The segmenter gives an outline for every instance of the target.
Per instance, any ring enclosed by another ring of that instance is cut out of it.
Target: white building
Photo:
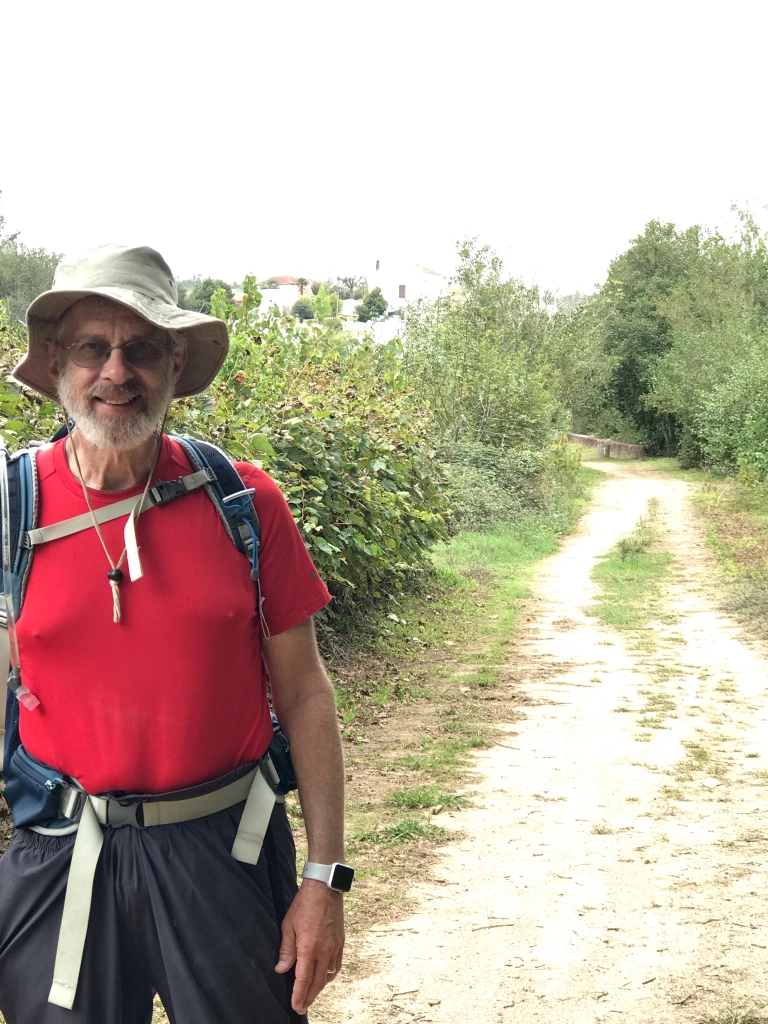
[[[421,299],[433,301],[450,290],[449,277],[423,265],[395,259],[391,260],[381,259],[375,261],[374,266],[367,275],[369,289],[380,287],[383,295],[389,303],[389,311],[401,311],[409,303]]]

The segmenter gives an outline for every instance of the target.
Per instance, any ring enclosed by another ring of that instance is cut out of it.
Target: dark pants
[[[87,938],[74,1008],[69,1010],[47,1003],[74,836],[47,836],[19,828],[0,863],[0,1008],[8,1024],[151,1024],[153,993],[159,993],[172,1024],[298,1024],[307,1020],[289,1008],[294,975],[276,975],[282,919],[296,892],[295,849],[283,804],[276,805],[258,864],[252,867],[235,861],[230,854],[243,804],[195,821],[140,830],[129,826],[105,830],[104,844],[97,870]]]

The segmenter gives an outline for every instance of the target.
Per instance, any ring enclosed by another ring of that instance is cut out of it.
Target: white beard
[[[81,435],[87,442],[98,448],[125,451],[133,450],[149,440],[157,430],[173,398],[174,386],[172,365],[169,363],[160,377],[157,388],[151,391],[133,383],[122,387],[96,382],[87,391],[78,393],[70,386],[68,368],[66,363],[61,369],[58,381],[58,395],[65,412],[74,420]],[[96,397],[112,399],[130,398],[139,395],[141,404],[131,416],[112,419],[98,415],[91,400]]]

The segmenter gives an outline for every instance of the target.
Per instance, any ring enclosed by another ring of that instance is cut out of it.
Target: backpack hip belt
[[[69,787],[62,791],[62,804],[71,803],[71,793],[79,793],[79,818],[70,829],[52,829],[32,825],[33,830],[47,834],[64,834],[76,828],[77,832],[73,849],[56,952],[53,981],[47,1001],[64,1008],[73,1009],[90,914],[94,877],[103,844],[102,826],[116,828],[128,826],[141,829],[184,822],[207,816],[246,801],[231,853],[235,860],[252,865],[257,863],[275,803],[284,802],[285,796],[276,795],[274,788],[275,770],[267,753],[248,773],[221,787],[199,795],[170,799],[159,796],[153,799],[131,802],[112,797],[93,796]]]

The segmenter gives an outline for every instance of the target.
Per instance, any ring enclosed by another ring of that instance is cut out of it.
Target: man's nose
[[[100,377],[119,385],[123,384],[134,376],[134,372],[133,368],[125,359],[122,347],[112,347],[108,358],[101,370]]]

